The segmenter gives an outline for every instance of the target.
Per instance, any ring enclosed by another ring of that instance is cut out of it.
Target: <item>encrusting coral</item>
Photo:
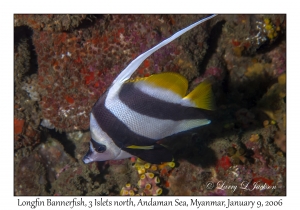
[[[145,196],[154,195],[160,195],[164,192],[161,186],[161,181],[159,177],[164,178],[165,173],[170,171],[171,169],[175,167],[175,163],[173,162],[168,162],[157,165],[158,164],[151,164],[144,161],[138,158],[137,159],[133,158],[132,159],[133,163],[134,162],[133,166],[136,170],[139,175],[139,179],[137,183],[137,184],[132,185],[134,184],[127,183],[126,186],[121,189],[120,194],[121,195],[147,195]],[[136,187],[133,186],[135,185]]]

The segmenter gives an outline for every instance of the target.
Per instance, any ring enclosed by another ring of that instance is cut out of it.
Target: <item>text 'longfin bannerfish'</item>
[[[152,75],[148,77],[135,80],[129,80],[132,75],[144,60],[148,58],[151,54],[193,28],[198,25],[216,16],[212,15],[201,20],[181,30],[175,34],[139,56],[135,59],[119,74],[110,87],[99,99],[94,106],[90,115],[90,126],[91,138],[89,150],[83,159],[84,164],[96,161],[117,160],[136,156],[147,162],[159,164],[163,162],[169,162],[173,160],[171,152],[165,147],[157,143],[158,140],[174,134],[201,126],[209,124],[210,120],[206,119],[203,114],[203,109],[208,110],[212,109],[212,97],[211,85],[207,82],[203,82],[187,95],[188,83],[187,79],[177,73],[163,73]]]

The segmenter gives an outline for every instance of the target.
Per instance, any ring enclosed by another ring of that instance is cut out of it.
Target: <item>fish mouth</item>
[[[90,146],[88,151],[82,159],[82,161],[86,164],[90,163],[94,161],[92,157],[91,159],[93,153],[93,149],[92,144],[90,141]]]
[[[82,159],[82,161],[86,164],[87,164],[94,161],[91,159],[90,159],[86,154]]]

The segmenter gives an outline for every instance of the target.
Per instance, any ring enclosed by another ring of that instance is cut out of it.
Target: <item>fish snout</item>
[[[82,159],[82,161],[86,164],[87,164],[94,161],[92,158],[93,150],[93,148],[90,142],[90,146],[88,151]]]
[[[89,157],[89,153],[88,155],[89,152],[82,158],[82,161],[86,164],[93,162],[93,160]]]

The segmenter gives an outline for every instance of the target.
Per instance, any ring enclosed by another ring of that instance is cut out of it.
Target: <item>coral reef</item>
[[[201,191],[202,191],[204,186],[205,186],[205,182],[204,182],[210,175],[210,171],[209,170],[205,170],[190,163],[188,161],[182,160],[183,161],[179,161],[179,166],[172,170],[168,178],[168,185],[169,195],[184,195],[186,196],[195,195]],[[188,185],[185,183],[189,183]]]
[[[76,29],[73,33],[63,32],[55,32],[34,30],[33,41],[37,55],[37,61],[39,66],[38,77],[38,81],[41,97],[39,104],[42,110],[43,119],[47,120],[58,130],[63,131],[86,130],[89,126],[89,113],[93,105],[100,96],[111,83],[116,76],[132,59],[172,34],[173,30],[168,20],[170,17],[166,16],[162,17],[141,15],[137,17],[132,15],[113,15],[111,16],[104,16],[95,20],[91,27]],[[196,63],[201,59],[200,55],[196,58],[197,52],[192,59],[184,49],[185,40],[181,44],[175,41],[155,53],[146,60],[137,71],[136,76],[144,76],[165,71],[173,71],[180,72],[189,79],[197,76]],[[195,40],[196,44],[203,43],[207,36],[203,30],[197,30],[193,35],[202,38]],[[203,53],[204,49],[199,48],[196,50]]]
[[[64,151],[64,148],[57,140],[49,138],[47,142],[41,144],[33,150],[32,154],[28,155],[25,151],[27,150],[19,150],[15,155],[15,195],[45,195],[49,194],[49,183],[54,182],[61,172],[67,169],[70,165],[74,163],[74,159]]]
[[[48,195],[48,193],[46,189],[47,183],[46,174],[44,166],[39,162],[37,162],[33,156],[29,156],[31,157],[23,157],[18,164],[15,161],[15,170],[14,183],[15,181],[14,188],[14,194],[19,196],[29,195],[33,196],[36,195]]]
[[[89,18],[88,16],[84,14],[80,15],[62,15],[58,14],[38,15],[33,15],[35,14],[27,15],[15,14],[14,17],[14,26],[21,26],[25,25],[35,30],[58,31],[65,31],[73,29],[77,27],[81,22],[87,18]]]
[[[29,43],[28,39],[20,38],[19,39],[15,46],[14,59],[14,86],[15,90],[14,99],[14,149],[18,149],[22,147],[35,146],[39,144],[40,140],[40,132],[38,128],[40,121],[40,110],[38,106],[39,94],[36,88],[37,79],[37,75],[31,73],[32,66],[30,61],[32,54],[29,49]]]
[[[136,194],[138,190],[138,189],[134,187],[133,188],[129,182],[127,185],[126,183],[126,186],[121,189],[120,194],[120,195],[125,196],[132,196],[136,195]]]
[[[230,156],[230,161],[226,160],[229,162],[233,164],[234,165],[239,165],[253,162],[253,160],[251,157],[253,154],[252,150],[248,149],[243,145],[238,146],[236,145],[233,146],[228,148],[227,151],[229,158]],[[252,134],[249,140],[249,141],[253,141],[253,137],[254,138],[256,142],[257,140],[258,135],[254,135]],[[228,165],[227,169],[232,165],[228,163]],[[228,157],[227,159],[229,159]]]
[[[88,130],[90,109],[118,74],[136,57],[180,29],[200,19],[206,15],[57,15],[35,15],[15,14],[14,77],[14,195],[148,195],[282,195],[286,195],[286,50],[286,15],[220,15],[203,24],[156,52],[143,62],[133,77],[136,78],[167,71],[178,72],[188,79],[190,90],[205,79],[211,82],[216,101],[216,109],[212,112],[204,112],[211,121],[210,125],[159,140],[165,146],[174,154],[174,162],[159,164],[151,164],[136,158],[99,162],[86,165],[81,161],[89,146],[90,134]],[[238,186],[233,189],[227,186]]]
[[[133,166],[136,170],[136,171],[139,175],[139,179],[137,183],[138,184],[133,184],[127,183],[126,186],[121,189],[120,194],[121,195],[140,195],[144,196],[155,195],[162,195],[164,190],[161,186],[161,179],[163,179],[163,184],[164,182],[165,187],[169,187],[169,182],[165,181],[169,175],[170,170],[175,167],[175,163],[173,162],[167,162],[162,164],[156,165],[158,164],[151,164],[144,161],[138,158],[132,158]]]
[[[138,185],[140,188],[144,188],[143,193],[143,195],[161,195],[162,193],[162,189],[156,185],[159,183],[160,183],[160,179],[152,173],[145,173],[140,176],[140,181],[139,179]]]
[[[20,119],[14,118],[14,148],[15,150],[20,148],[22,147],[26,147],[30,146],[32,147],[38,145],[40,142],[40,131],[32,127],[30,124],[27,123],[26,124],[24,120]]]
[[[277,131],[274,136],[274,142],[278,148],[280,148],[281,151],[286,152],[286,134],[280,131]]]

